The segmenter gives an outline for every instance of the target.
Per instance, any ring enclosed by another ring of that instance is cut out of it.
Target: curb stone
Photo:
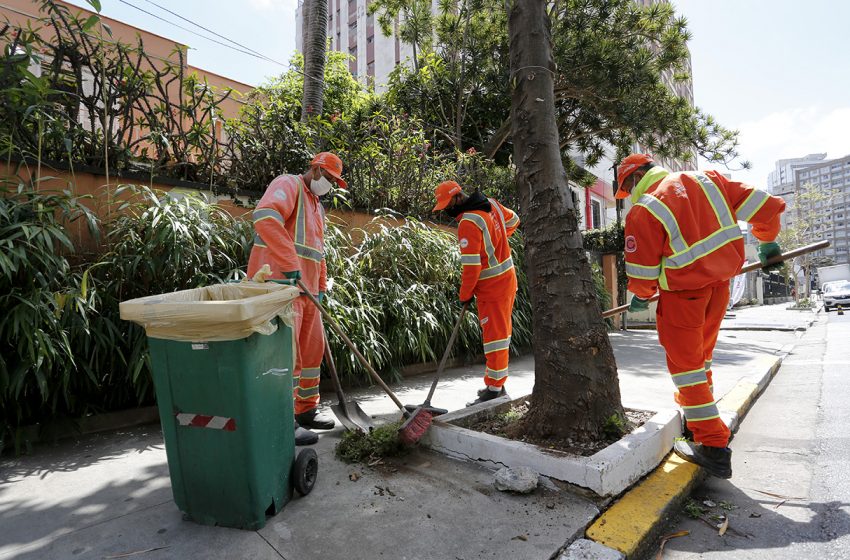
[[[643,480],[629,490],[615,503],[598,517],[587,529],[586,538],[623,554],[628,559],[639,558],[651,550],[672,513],[681,507],[690,492],[705,476],[702,469],[671,454]],[[718,401],[718,407],[724,420],[734,432],[757,397],[772,380],[791,348],[784,347],[779,356],[767,356],[759,373],[740,380],[731,390]]]

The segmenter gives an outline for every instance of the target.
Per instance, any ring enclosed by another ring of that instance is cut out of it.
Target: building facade
[[[850,263],[850,196],[850,155],[844,157],[825,161],[794,170],[794,193],[799,193],[804,190],[815,189],[824,195],[822,200],[816,200],[808,203],[811,207],[799,208],[795,205],[786,211],[786,222],[789,227],[793,227],[795,220],[805,212],[813,220],[815,237],[832,241],[831,247],[818,252],[814,255],[829,258],[836,264]]]
[[[222,101],[219,107],[223,120],[237,117],[243,104],[242,97],[253,89],[251,86],[188,64],[189,47],[150,30],[142,29],[118,20],[100,15],[101,21],[110,27],[111,32],[103,37],[103,42],[115,45],[119,43],[135,47],[139,40],[143,41],[144,51],[151,62],[143,61],[140,70],[162,69],[167,66],[182,66],[182,74],[187,77],[195,74],[201,84],[205,82],[215,96],[224,97],[225,90],[232,90],[231,94]],[[38,35],[48,42],[55,37],[55,32],[51,27],[39,24],[38,20],[47,14],[39,9],[39,4],[30,0],[5,0],[0,6],[0,26],[7,23],[14,28],[25,28],[29,26],[42,29]],[[36,76],[41,76],[43,71],[49,69],[53,61],[46,53],[36,53],[36,59],[31,62],[29,70]],[[82,83],[76,84],[82,95],[92,95],[94,81],[91,68],[84,66],[81,71]],[[56,4],[65,8],[83,20],[95,15],[92,11],[62,1],[56,0]],[[184,94],[177,80],[167,83],[166,92],[168,97],[176,103]],[[90,131],[88,110],[82,105],[79,109],[78,120],[83,127]],[[214,124],[217,138],[221,141],[225,140],[220,118]],[[149,132],[138,126],[129,140],[138,139]],[[62,65],[72,82],[77,81],[67,61]],[[100,122],[95,120],[94,128],[100,130]],[[139,150],[147,145],[142,143]]]
[[[379,93],[384,90],[390,74],[396,66],[413,56],[412,45],[400,41],[396,33],[390,36],[384,35],[374,16],[367,13],[372,0],[328,0],[328,23],[327,30],[331,50],[346,53],[352,57],[349,63],[349,71],[362,83],[374,86]],[[303,52],[304,23],[303,18],[303,0],[299,0],[296,10],[296,50]],[[395,30],[399,29],[396,22]]]
[[[824,162],[826,158],[827,153],[814,153],[798,158],[794,158],[778,160],[775,164],[775,170],[768,174],[767,187],[769,193],[778,196],[784,196],[794,192],[795,180],[795,174],[797,170]]]
[[[691,56],[688,48],[688,55],[681,68],[675,72],[669,69],[662,72],[662,80],[670,92],[687,101],[690,106],[694,107],[694,97]],[[696,148],[691,148],[690,159],[669,158],[653,155],[661,166],[671,171],[680,171],[693,170],[697,168],[697,155]],[[669,0],[633,0],[638,4],[646,7],[669,2]],[[634,152],[649,153],[652,152],[639,143],[635,147]],[[685,80],[676,78],[685,76]]]

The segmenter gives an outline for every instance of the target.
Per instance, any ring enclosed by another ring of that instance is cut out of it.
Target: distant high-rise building
[[[694,107],[694,97],[691,59],[689,49],[687,57],[683,62],[683,67],[675,72],[669,69],[662,72],[662,80],[670,91],[677,96],[688,101],[690,106]],[[694,147],[691,151],[691,159],[687,160],[658,157],[659,164],[671,171],[694,170],[697,166],[697,154]],[[633,0],[638,4],[647,7],[663,3],[669,3],[669,0]],[[648,150],[638,143],[635,151],[644,152]]]
[[[775,170],[768,175],[767,186],[768,192],[777,196],[782,196],[794,192],[795,178],[795,171],[807,167],[821,163],[826,159],[826,153],[816,153],[807,155],[802,157],[778,160],[775,164]]]
[[[815,255],[834,259],[836,264],[850,263],[850,248],[847,243],[850,238],[850,155],[841,158],[825,161],[794,170],[794,186],[792,194],[801,192],[803,188],[814,188],[826,195],[824,200],[811,202],[812,207],[798,210],[804,211],[810,216],[814,216],[814,233],[818,237],[832,241],[832,246],[819,252]],[[791,204],[791,208],[786,210],[786,224],[792,228],[799,213],[795,206]]]
[[[350,54],[349,70],[362,83],[374,85],[377,91],[382,91],[393,69],[412,55],[412,46],[401,41],[396,34],[385,36],[375,20],[375,16],[367,13],[371,0],[328,0],[328,26],[327,30],[331,50]],[[296,11],[296,49],[303,53],[303,0],[299,0]],[[398,30],[398,22],[394,28]]]

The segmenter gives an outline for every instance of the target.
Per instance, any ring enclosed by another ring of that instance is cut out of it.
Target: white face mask
[[[326,194],[330,191],[332,187],[332,183],[322,174],[319,179],[312,179],[310,185],[310,190],[317,196],[322,196]]]

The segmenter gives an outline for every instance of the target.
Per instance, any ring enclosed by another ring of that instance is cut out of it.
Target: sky
[[[739,130],[741,156],[753,164],[752,171],[732,171],[733,178],[763,187],[777,160],[801,156],[811,153],[826,152],[828,158],[850,155],[850,67],[847,57],[850,52],[850,34],[846,31],[850,17],[850,3],[838,0],[675,0],[676,10],[687,18],[693,37],[689,45],[692,57],[695,104],[714,116],[725,126]]]
[[[825,151],[830,159],[850,154],[850,46],[847,24],[850,19],[850,1],[823,0],[673,0],[678,12],[687,18],[693,37],[689,45],[692,56],[695,104],[718,119],[723,125],[740,131],[740,156],[753,164],[752,170],[731,169],[733,178],[763,187],[776,160]],[[101,0],[103,14],[189,45],[189,64],[253,85],[284,71],[294,51],[295,0]],[[155,3],[283,64],[268,62],[231,50],[141,12],[135,6],[202,34],[210,35],[158,8]],[[85,0],[70,0],[74,5],[87,6]]]

